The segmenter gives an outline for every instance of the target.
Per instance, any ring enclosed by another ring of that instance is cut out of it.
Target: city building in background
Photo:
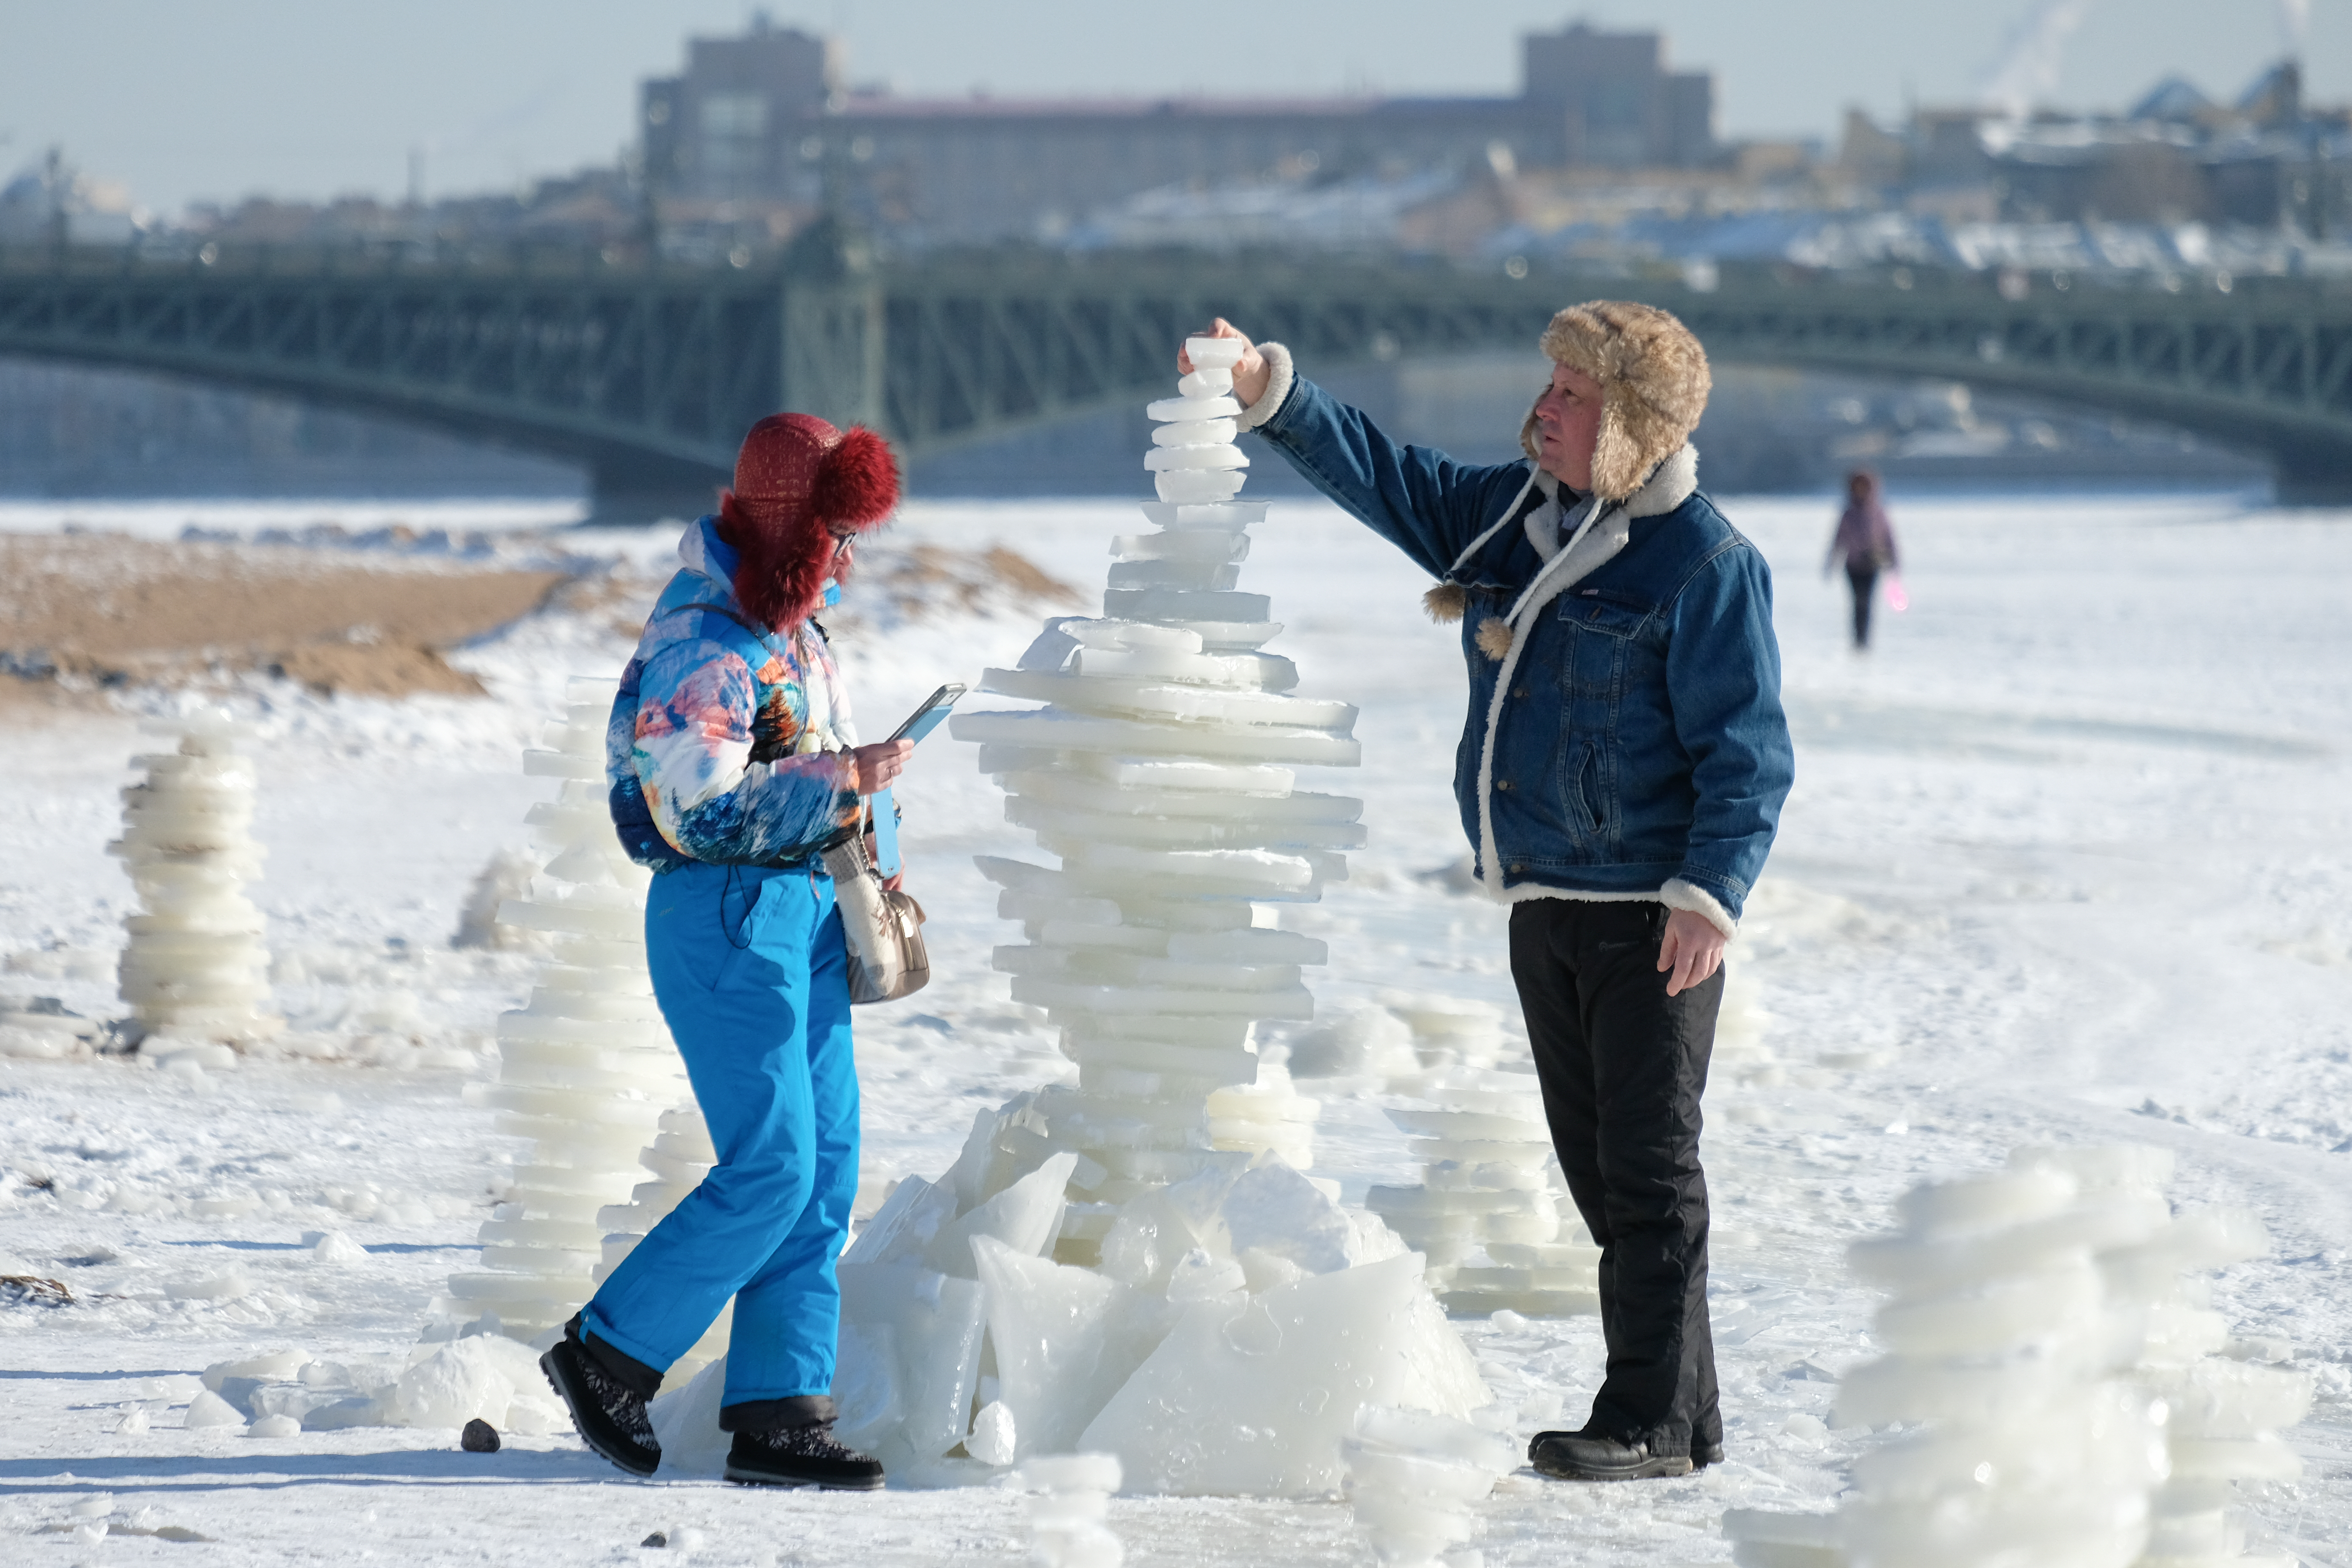
[[[1425,176],[1507,159],[1513,166],[1701,167],[1718,160],[1711,74],[1668,71],[1659,34],[1600,32],[1581,24],[1521,39],[1521,91],[1512,98],[1085,99],[913,98],[844,87],[842,53],[834,42],[759,18],[743,37],[692,39],[684,72],[641,84],[644,179],[667,213],[689,223],[757,208],[763,222],[802,219],[832,192],[869,223],[907,241],[934,244],[1061,238],[1092,215],[1145,193],[1236,183],[1296,184],[1311,190],[1365,176]]]
[[[2306,103],[2297,64],[2283,60],[2226,103],[2171,78],[2121,111],[2074,112],[2003,102],[1921,108],[1893,126],[1852,110],[1836,143],[1719,136],[1711,73],[1672,68],[1662,35],[1572,25],[1517,38],[1517,91],[1486,97],[1345,96],[1285,99],[911,97],[854,84],[839,41],[761,16],[740,36],[688,39],[679,72],[641,81],[629,155],[515,190],[440,199],[352,197],[324,205],[254,200],[158,220],[52,151],[0,188],[0,244],[346,246],[451,257],[544,249],[745,267],[770,262],[825,212],[841,214],[887,252],[1011,243],[1077,250],[1199,245],[1449,258],[1466,265],[1710,265],[1757,260],[1821,268],[1920,266],[2220,275],[2352,271],[2352,112]]]

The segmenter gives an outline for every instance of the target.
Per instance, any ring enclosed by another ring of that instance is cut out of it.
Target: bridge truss
[[[615,267],[592,256],[535,265],[409,266],[323,256],[228,258],[165,264],[78,253],[0,254],[0,353],[144,369],[362,409],[583,461],[604,498],[707,493],[754,418],[786,406],[877,426],[914,457],[1129,401],[1165,386],[1178,338],[1219,315],[1291,347],[1309,371],[1372,360],[1528,349],[1558,304],[1600,295],[1646,300],[1681,314],[1717,360],[1961,380],[2163,420],[2271,455],[2288,489],[2352,493],[2352,291],[2290,279],[2251,279],[2236,288],[2094,287],[2089,280],[1927,273],[1856,277],[1729,271],[1705,291],[1673,277],[1509,276],[1436,265],[1112,254],[984,253],[875,265],[833,241],[772,270]]]

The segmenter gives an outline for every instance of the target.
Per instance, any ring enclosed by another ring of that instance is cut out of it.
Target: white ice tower
[[[1194,338],[1187,345],[1195,369],[1148,413],[1160,425],[1148,459],[1160,500],[1143,509],[1155,531],[1116,537],[1102,618],[1055,620],[1013,669],[987,671],[983,689],[1049,704],[1037,711],[961,714],[951,733],[982,743],[981,765],[1006,788],[1008,820],[1032,830],[1060,868],[984,858],[982,869],[1003,887],[999,913],[1023,921],[1029,943],[996,951],[1015,998],[1046,1009],[1081,1072],[1076,1088],[1042,1092],[1034,1106],[1050,1142],[1087,1156],[1081,1199],[1063,1225],[1057,1258],[1087,1264],[1128,1199],[1201,1172],[1210,1152],[1269,1151],[1301,1169],[1311,1164],[1315,1103],[1293,1093],[1286,1073],[1256,1060],[1252,1024],[1313,1016],[1300,967],[1327,960],[1322,942],[1277,929],[1265,902],[1310,900],[1345,874],[1343,851],[1363,843],[1360,800],[1296,790],[1295,767],[1358,763],[1352,705],[1295,696],[1296,666],[1263,648],[1280,630],[1265,595],[1237,591],[1237,575],[1265,504],[1236,501],[1248,460],[1234,444],[1240,405],[1230,394],[1237,342]]]
[[[178,737],[174,751],[134,757],[145,776],[125,789],[122,837],[108,847],[130,873],[142,910],[125,919],[128,941],[119,965],[119,986],[147,1053],[159,1054],[171,1046],[250,1042],[277,1034],[283,1022],[268,1011],[268,963],[261,913],[244,894],[245,883],[260,873],[265,852],[251,835],[257,784],[254,763],[240,749],[250,732],[225,714],[208,714],[158,728]]]
[[[522,1341],[548,1340],[589,1298],[604,1268],[607,1211],[628,1205],[646,1173],[644,1155],[683,1124],[664,1116],[688,1093],[680,1060],[654,1000],[643,947],[644,902],[651,874],[627,859],[610,818],[604,769],[604,737],[615,681],[575,677],[567,686],[565,719],[549,728],[549,749],[525,752],[525,772],[562,780],[557,799],[532,806],[526,819],[551,856],[527,897],[502,904],[499,921],[550,934],[554,952],[542,965],[528,1005],[498,1019],[501,1075],[479,1098],[499,1111],[498,1131],[534,1140],[529,1162],[516,1170],[510,1193],[480,1229],[484,1271],[451,1277],[428,1337],[495,1331]]]
[[[1015,997],[1045,1010],[1079,1076],[980,1113],[955,1166],[935,1180],[903,1179],[843,1258],[839,1432],[910,1483],[983,1479],[1060,1455],[1113,1455],[1127,1491],[1192,1494],[1325,1495],[1345,1480],[1341,1446],[1366,1404],[1465,1416],[1488,1401],[1475,1362],[1423,1283],[1423,1262],[1373,1216],[1340,1207],[1334,1184],[1307,1178],[1315,1110],[1254,1048],[1256,1023],[1312,1017],[1301,966],[1325,962],[1323,943],[1276,927],[1266,905],[1314,899],[1362,838],[1357,801],[1297,790],[1294,768],[1358,763],[1351,706],[1291,696],[1297,671],[1263,647],[1278,632],[1266,598],[1234,586],[1261,505],[1243,502],[1230,375],[1238,345],[1195,339],[1180,396],[1150,405],[1162,431],[1150,458],[1161,500],[1146,508],[1155,531],[1118,537],[1102,617],[1055,619],[1013,669],[986,672],[987,689],[1046,704],[1036,710],[963,713],[952,724],[1007,789],[1009,819],[1031,829],[1058,866],[982,858],[1029,942],[997,950]],[[1078,1563],[1104,1544],[1078,1530],[1050,1561]]]
[[[1388,1109],[1387,1117],[1412,1139],[1425,1176],[1420,1186],[1372,1186],[1365,1204],[1428,1258],[1430,1283],[1451,1311],[1486,1313],[1506,1309],[1538,1317],[1598,1311],[1598,1250],[1574,1211],[1559,1170],[1531,1063],[1524,1072],[1454,1066],[1426,1072],[1412,1081],[1421,1104]]]
[[[2004,1171],[1916,1188],[1899,1202],[1900,1233],[1856,1244],[1850,1255],[1859,1274],[1893,1290],[1874,1326],[1886,1354],[1844,1378],[1836,1403],[1841,1424],[1907,1428],[1853,1462],[1853,1490],[1835,1514],[1791,1515],[1734,1510],[1724,1521],[1737,1563],[1760,1568],[1984,1568],[2019,1563],[2150,1568],[2285,1567],[2286,1558],[2246,1558],[2242,1531],[2231,1514],[2231,1481],[2292,1479],[2300,1467],[2274,1430],[2302,1418],[2311,1389],[2299,1374],[2215,1357],[2227,1334],[2190,1274],[2251,1256],[2262,1247],[2261,1226],[2243,1212],[2212,1209],[2174,1216],[2163,1193],[2172,1161],[2161,1149],[2123,1147],[2015,1151]]]

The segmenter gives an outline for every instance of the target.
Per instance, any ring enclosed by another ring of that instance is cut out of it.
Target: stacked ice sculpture
[[[2122,1148],[2017,1152],[1999,1173],[1916,1188],[1897,1205],[1904,1231],[1853,1248],[1856,1270],[1895,1293],[1877,1317],[1876,1335],[1891,1352],[1845,1379],[1836,1405],[1842,1425],[1916,1424],[1916,1430],[1860,1457],[1852,1468],[1856,1489],[1837,1514],[1794,1516],[1738,1510],[1725,1516],[1737,1563],[1770,1568],[1926,1568],[2033,1561],[2117,1568],[2140,1561],[2173,1567],[2234,1561],[2242,1544],[2225,1515],[2231,1478],[2287,1478],[2296,1467],[2269,1428],[2300,1418],[2308,1392],[2294,1375],[2200,1359],[2221,1340],[2218,1318],[2195,1307],[2180,1271],[2243,1257],[2259,1245],[2259,1226],[2228,1210],[2172,1218],[2162,1191],[2171,1161],[2162,1150]]]
[[[1567,1205],[1538,1086],[1531,1073],[1455,1068],[1423,1074],[1415,1086],[1428,1105],[1387,1110],[1424,1163],[1423,1185],[1370,1187],[1365,1204],[1429,1259],[1431,1283],[1451,1311],[1486,1312],[1507,1309],[1539,1317],[1598,1310],[1598,1249]],[[1483,1248],[1486,1262],[1470,1262]]]
[[[1347,1468],[1346,1490],[1359,1528],[1384,1568],[1481,1568],[1483,1553],[1461,1547],[1477,1530],[1472,1505],[1488,1496],[1498,1479],[1517,1468],[1520,1457],[1511,1438],[1470,1424],[1418,1411],[1367,1405],[1357,1413],[1352,1435],[1342,1444]]]
[[[499,1111],[498,1130],[535,1140],[530,1163],[518,1168],[511,1192],[479,1231],[486,1272],[452,1276],[428,1338],[492,1330],[526,1342],[550,1337],[591,1295],[604,1254],[601,1210],[626,1202],[642,1171],[640,1151],[659,1141],[661,1114],[682,1093],[682,1066],[653,998],[644,954],[643,908],[650,874],[628,860],[610,820],[604,773],[604,735],[616,682],[575,677],[566,687],[566,720],[550,728],[550,749],[525,752],[525,772],[562,780],[557,799],[533,806],[526,819],[552,854],[529,897],[503,904],[499,920],[551,934],[554,953],[541,967],[530,1004],[499,1018],[501,1076],[480,1098]]]
[[[2233,1563],[2288,1568],[2289,1557],[2246,1557],[2243,1528],[2233,1513],[2233,1481],[2292,1481],[2301,1475],[2301,1460],[2277,1436],[2306,1416],[2314,1393],[2309,1374],[2231,1358],[2226,1322],[2210,1306],[2203,1271],[2259,1256],[2268,1245],[2260,1222],[2247,1211],[2212,1208],[2177,1216],[2142,1245],[2101,1256],[2101,1273],[2113,1295],[2146,1302],[2140,1354],[2131,1380],[2163,1402],[2170,1475],[2154,1497],[2146,1563],[2181,1568]],[[2068,1153],[2030,1152],[2024,1158],[2067,1161],[2085,1183],[2129,1174]],[[2145,1177],[2169,1172],[2169,1156],[2142,1149],[2138,1163]]]
[[[1234,588],[1261,506],[1234,500],[1244,460],[1233,447],[1232,344],[1193,339],[1181,397],[1151,405],[1164,428],[1151,457],[1161,501],[1145,508],[1158,531],[1118,538],[1104,618],[1055,620],[1013,669],[987,672],[988,689],[1050,704],[1034,711],[964,713],[951,729],[1006,785],[1009,819],[1032,829],[1059,867],[982,858],[1029,943],[997,950],[1015,997],[1046,1010],[1080,1076],[979,1115],[956,1165],[935,1182],[904,1179],[841,1259],[840,1432],[909,1482],[992,1475],[1009,1436],[1015,1463],[1076,1451],[1115,1455],[1129,1490],[1312,1496],[1343,1482],[1341,1444],[1366,1403],[1465,1415],[1488,1400],[1474,1362],[1423,1283],[1423,1263],[1374,1217],[1339,1206],[1334,1186],[1302,1175],[1315,1112],[1254,1050],[1255,1023],[1312,1017],[1300,967],[1325,961],[1323,943],[1275,927],[1259,902],[1314,899],[1361,839],[1359,802],[1295,790],[1294,766],[1356,763],[1352,707],[1288,696],[1297,670],[1262,647],[1277,631],[1266,599]]]
[[[1081,1073],[1076,1088],[1042,1092],[1033,1105],[1053,1146],[1081,1150],[1099,1171],[1063,1230],[1059,1258],[1087,1263],[1125,1201],[1199,1172],[1213,1151],[1271,1152],[1300,1166],[1310,1163],[1314,1103],[1292,1093],[1286,1075],[1261,1071],[1251,1042],[1252,1022],[1312,1017],[1300,966],[1326,962],[1323,942],[1278,929],[1255,900],[1309,900],[1345,873],[1342,851],[1363,843],[1360,801],[1295,790],[1295,765],[1356,765],[1352,705],[1292,696],[1296,667],[1262,647],[1279,632],[1266,597],[1234,589],[1263,504],[1234,501],[1247,460],[1236,447],[1231,370],[1240,351],[1233,340],[1193,339],[1179,396],[1150,405],[1160,428],[1148,458],[1161,500],[1143,508],[1157,531],[1117,537],[1103,618],[1055,620],[1013,669],[986,671],[984,689],[1049,704],[1033,712],[968,712],[952,721],[956,738],[982,742],[981,765],[1007,789],[1007,819],[1033,830],[1060,868],[984,858],[981,868],[1003,887],[999,913],[1023,921],[1029,943],[997,950],[1015,998],[1045,1008]]]
[[[1108,1498],[1121,1487],[1121,1470],[1116,1456],[1092,1453],[1034,1458],[1022,1468],[1021,1480],[1035,1493],[1028,1505],[1032,1534],[1032,1563],[1042,1568],[1119,1568],[1124,1559],[1123,1545],[1107,1524]]]
[[[268,1013],[268,963],[260,913],[243,893],[245,883],[260,871],[265,852],[251,836],[257,783],[252,762],[238,750],[247,732],[224,714],[186,720],[162,731],[180,736],[174,752],[134,757],[146,776],[123,790],[123,835],[108,850],[125,863],[143,911],[126,918],[128,942],[119,963],[119,986],[141,1039],[165,1037],[194,1042],[246,1042],[275,1035],[283,1022]]]

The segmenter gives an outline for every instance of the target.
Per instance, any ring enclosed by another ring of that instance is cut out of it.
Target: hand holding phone
[[[962,683],[948,683],[940,687],[903,721],[888,739],[919,742],[946,718],[955,703],[968,689]]]

